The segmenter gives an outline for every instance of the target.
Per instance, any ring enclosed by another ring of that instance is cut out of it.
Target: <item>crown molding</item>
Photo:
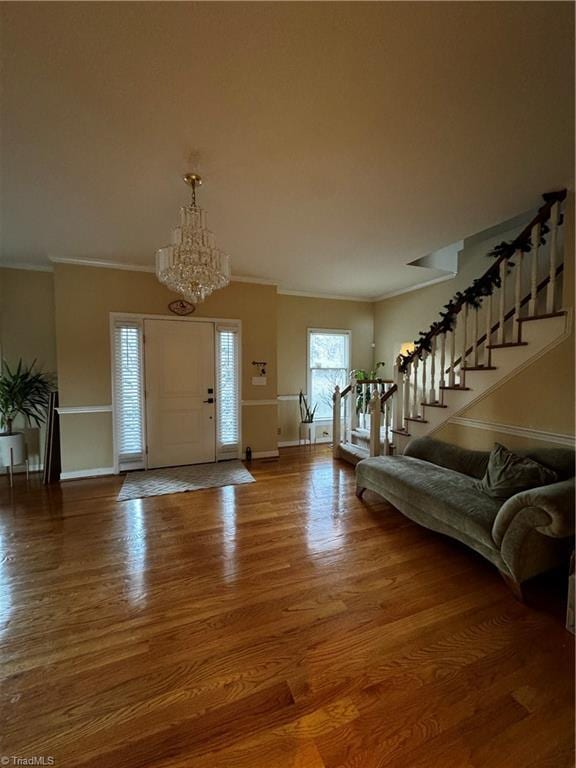
[[[372,298],[334,294],[319,293],[313,292],[291,290],[279,288],[277,292],[278,294],[292,296],[308,298],[313,298],[331,300],[338,300],[371,303],[375,300]]]
[[[113,269],[140,272],[154,273],[154,267],[145,265],[140,265],[128,264],[120,262],[92,259],[67,258],[63,257],[50,257],[51,263],[64,264],[68,264],[80,266]]]
[[[239,275],[231,275],[231,282],[247,283],[273,286],[277,286],[277,293],[281,295],[328,300],[336,300],[369,303],[374,303],[408,293],[442,282],[452,279],[456,275],[450,274],[398,290],[390,292],[374,297],[354,296],[307,291],[290,290],[279,287],[278,283],[268,279]],[[10,263],[0,263],[0,268],[45,272],[54,272],[54,264],[66,264],[80,266],[149,273],[154,274],[155,270],[154,266],[130,264],[116,261],[49,256],[50,265],[40,265],[25,263],[20,264]]]
[[[415,291],[432,285],[450,280],[456,277],[458,273],[449,273],[449,274],[436,278],[411,286],[382,294],[371,299],[372,302],[377,302]]]
[[[53,272],[53,267],[45,265],[25,264],[3,263],[0,262],[0,268],[5,269],[11,269],[28,271],[49,272]]]
[[[271,286],[276,286],[278,285],[276,281],[266,279],[247,276],[235,275],[231,275],[231,281],[236,282],[258,284],[266,285]]]

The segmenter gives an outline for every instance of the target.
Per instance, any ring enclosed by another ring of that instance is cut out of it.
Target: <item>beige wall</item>
[[[439,313],[450,298],[467,287],[490,266],[491,261],[486,255],[492,246],[504,240],[514,238],[519,233],[517,229],[508,232],[504,232],[478,243],[476,237],[466,241],[460,255],[460,265],[459,272],[454,278],[411,292],[374,303],[374,317],[375,349],[376,359],[385,361],[387,370],[391,370],[399,353],[401,344],[414,341],[421,330],[427,330],[433,321],[439,319]]]
[[[25,364],[30,364],[36,359],[38,365],[44,372],[56,373],[56,353],[55,336],[53,274],[49,272],[0,268],[0,357],[13,366],[21,357]],[[44,426],[39,429],[33,428],[26,430],[31,468],[38,468],[42,462],[45,430]],[[24,429],[24,423],[19,420],[16,424],[17,429]]]
[[[368,302],[324,299],[278,294],[278,336],[277,345],[278,367],[278,392],[280,396],[295,395],[307,389],[307,332],[309,328],[331,328],[351,331],[351,367],[369,369],[373,362],[373,305]],[[279,400],[278,415],[279,442],[289,442],[298,440],[298,427],[300,420],[297,400]],[[317,439],[328,439],[331,430],[323,423],[317,426]]]
[[[162,286],[151,273],[58,264],[55,269],[56,325],[60,399],[62,406],[111,405],[111,380],[109,318],[111,312],[127,312],[164,315],[169,314],[168,305],[176,296]],[[276,288],[272,286],[233,282],[230,286],[216,293],[197,308],[195,317],[240,319],[242,323],[242,400],[275,400],[277,392],[276,343]],[[63,471],[69,471],[91,467],[112,467],[112,419],[110,414],[62,415]],[[277,448],[276,405],[244,406],[242,415],[244,447],[250,445],[254,451],[273,451]],[[264,387],[251,385],[252,360],[267,360],[268,383]]]

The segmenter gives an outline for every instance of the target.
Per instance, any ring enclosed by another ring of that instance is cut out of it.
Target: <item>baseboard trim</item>
[[[261,451],[252,453],[252,459],[269,458],[275,458],[279,457],[279,450],[272,450],[270,451]],[[245,453],[243,453],[242,457],[245,461]]]
[[[67,480],[87,478],[96,477],[115,474],[113,467],[105,467],[101,468],[95,468],[60,472],[60,480]]]
[[[302,441],[296,440],[291,441],[283,441],[278,443],[279,448],[291,447],[300,446],[304,447],[305,446],[309,447],[309,443]],[[332,437],[318,439],[311,445],[318,444],[328,444],[332,442]]]
[[[575,437],[568,435],[529,428],[467,418],[461,417],[453,417],[448,420],[448,423],[469,428],[491,431],[550,443],[563,446],[573,447],[575,442]]]

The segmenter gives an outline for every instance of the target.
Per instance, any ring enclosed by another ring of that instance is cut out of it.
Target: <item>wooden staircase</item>
[[[341,391],[336,387],[333,400],[333,457],[356,463],[365,457],[403,452],[410,439],[434,433],[449,419],[455,417],[567,337],[571,329],[572,311],[561,307],[561,289],[563,271],[562,206],[566,191],[544,195],[545,202],[529,225],[511,242],[497,247],[493,264],[472,286],[455,296],[426,333],[422,333],[412,352],[397,359],[393,380],[354,381]]]

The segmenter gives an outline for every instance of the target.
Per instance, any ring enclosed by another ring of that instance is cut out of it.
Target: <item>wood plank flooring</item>
[[[544,579],[528,590],[529,605],[518,604],[491,565],[457,543],[416,526],[373,494],[355,498],[353,468],[332,460],[327,448],[284,449],[279,460],[253,461],[254,484],[117,503],[120,477],[70,482],[48,489],[19,475],[13,490],[0,478],[0,638],[2,657],[0,756],[52,757],[56,766],[72,768],[564,768],[573,765],[573,638],[563,627],[563,583]]]

